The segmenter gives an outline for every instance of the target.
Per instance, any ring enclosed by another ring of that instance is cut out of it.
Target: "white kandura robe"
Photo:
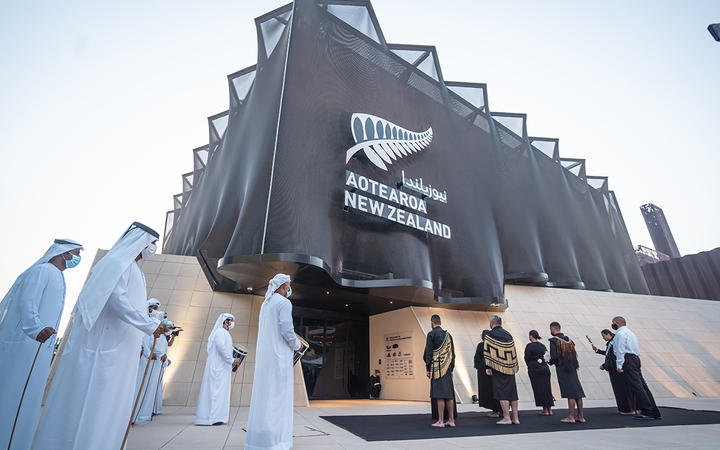
[[[162,387],[164,374],[166,369],[170,362],[170,360],[166,359],[160,372],[160,375],[157,384],[155,400],[152,413],[157,415],[158,414],[162,414]],[[166,337],[163,337],[164,341],[165,354],[167,354],[169,346]]]
[[[294,379],[293,352],[301,346],[295,334],[292,317],[292,303],[282,295],[275,293],[264,301],[261,308],[255,359],[255,369],[245,445],[245,450],[258,450],[262,449],[283,450],[292,448],[293,418],[293,383]]]
[[[150,366],[147,365],[153,343],[153,335],[144,335],[142,341],[143,354],[140,358],[137,374],[137,379],[134,394],[137,398],[137,393],[141,390],[135,415],[134,422],[146,422],[151,420],[156,397],[157,386],[164,363],[161,361],[161,357],[167,353],[167,341],[164,335],[157,339],[153,352],[157,359],[150,361]],[[143,381],[143,377],[147,366],[147,373],[144,378],[142,389],[140,385]]]
[[[0,448],[7,449],[11,432],[24,386],[40,343],[35,340],[38,333],[47,326],[57,329],[63,309],[65,296],[65,284],[63,273],[49,262],[32,267],[26,274],[23,282],[8,308],[7,313],[0,328]],[[56,335],[52,335],[40,348],[24,397],[13,437],[12,449],[28,449],[31,445],[50,367]]]
[[[140,346],[143,335],[153,333],[159,324],[159,320],[148,317],[145,279],[138,265],[133,261],[122,275],[93,326],[89,331],[79,319],[75,321],[52,383],[33,443],[34,449],[119,449],[132,411]]]
[[[209,344],[208,354],[197,405],[195,421],[195,425],[211,425],[218,422],[228,423],[230,402],[233,355],[233,347],[231,335],[226,329],[220,328],[216,332],[212,340]]]

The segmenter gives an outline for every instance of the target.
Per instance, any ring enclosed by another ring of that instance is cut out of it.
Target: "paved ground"
[[[494,447],[492,449],[541,448],[545,446],[559,449],[572,448],[607,449],[613,442],[615,448],[632,449],[667,448],[698,448],[715,449],[720,448],[720,425],[675,426],[602,430],[572,431],[572,425],[568,425],[568,432],[539,433],[423,440],[368,442],[323,420],[319,416],[328,415],[389,414],[423,413],[428,411],[429,404],[422,402],[352,400],[348,401],[312,401],[310,408],[296,408],[294,424],[294,449],[442,449]],[[176,407],[165,407],[165,414],[155,417],[151,423],[135,425],[129,437],[127,449],[242,449],[245,439],[248,408],[231,408],[229,425],[206,427],[193,426],[194,408]],[[714,399],[659,399],[658,404],[667,406],[720,411],[720,398]],[[609,401],[587,401],[587,407],[613,406]],[[458,405],[459,412],[478,410],[476,405]],[[535,409],[533,404],[521,402],[520,409]],[[566,410],[556,409],[556,416],[558,421]],[[417,424],[429,427],[429,422]]]

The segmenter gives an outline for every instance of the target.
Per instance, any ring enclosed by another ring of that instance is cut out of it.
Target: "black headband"
[[[55,244],[59,244],[74,245],[81,246],[81,245],[75,242],[71,242],[63,239],[55,239],[54,242]]]
[[[139,222],[133,222],[123,235],[123,237],[134,228],[139,228],[158,239],[159,239],[160,236],[158,232],[157,232],[153,229]]]

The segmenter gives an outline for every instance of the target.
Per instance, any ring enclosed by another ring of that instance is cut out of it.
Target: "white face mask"
[[[152,243],[142,250],[141,255],[142,259],[146,260],[151,258],[151,257],[155,255],[157,248],[156,244]]]
[[[230,330],[234,328],[235,324],[234,321],[230,321],[228,325],[228,329]]]
[[[161,320],[163,319],[164,313],[163,311],[154,310],[149,313],[151,318],[155,318]]]

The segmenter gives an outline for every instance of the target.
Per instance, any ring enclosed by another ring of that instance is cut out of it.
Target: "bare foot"
[[[577,422],[584,423],[586,422],[586,419],[583,417],[578,417]]]
[[[496,424],[501,425],[511,425],[513,422],[509,419],[503,419],[503,420],[496,422]]]
[[[549,416],[550,414],[551,413],[544,412],[540,412],[536,414],[538,415],[545,416]]]
[[[636,415],[636,412],[620,412],[621,415]]]
[[[516,425],[519,425],[520,423],[519,419],[515,419],[511,421],[513,422],[512,423]]]
[[[453,422],[448,422],[446,425],[450,427],[454,427],[457,425]]]
[[[562,418],[561,422],[566,423],[574,423],[576,422],[574,418],[568,417],[567,417],[563,419]]]
[[[492,418],[498,418],[501,416],[497,413],[495,412],[491,412],[486,415],[486,416]]]
[[[430,425],[433,427],[445,427],[445,424],[443,423],[437,422]]]

